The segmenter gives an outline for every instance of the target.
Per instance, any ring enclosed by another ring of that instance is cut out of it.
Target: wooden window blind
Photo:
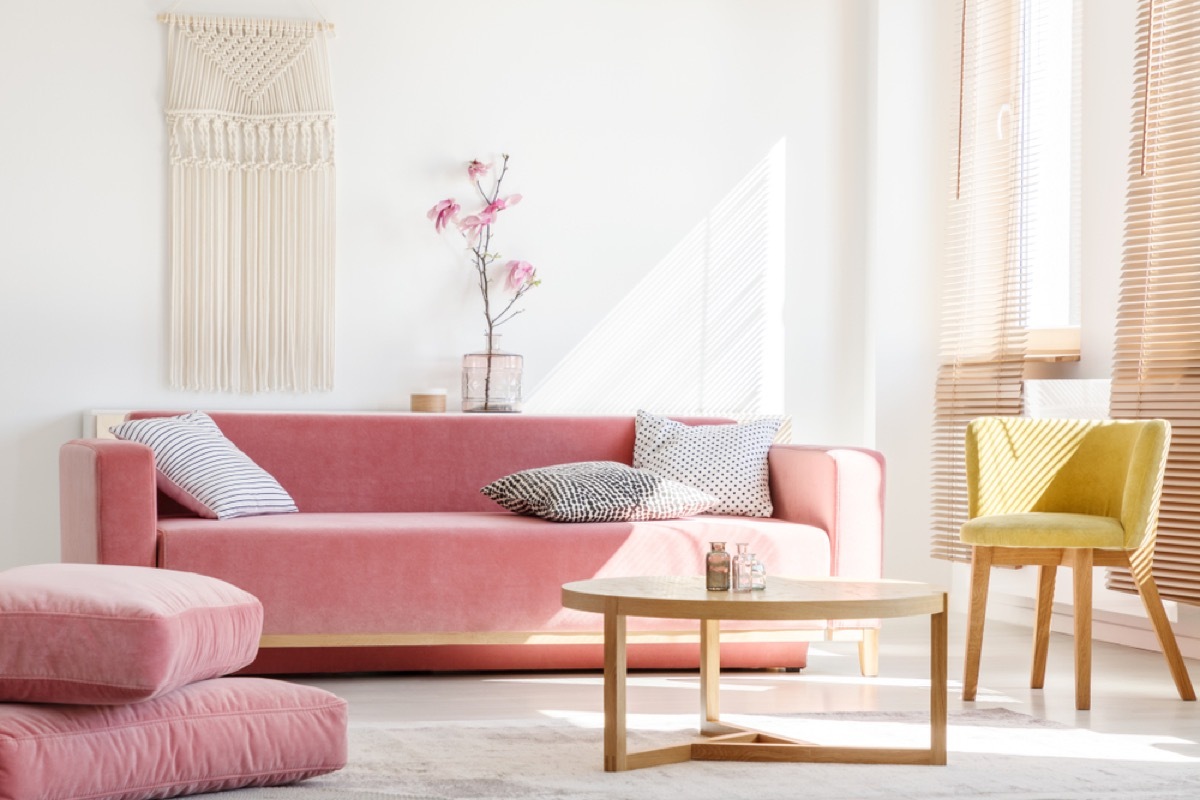
[[[1167,418],[1172,424],[1172,440],[1164,484],[1153,570],[1161,594],[1168,599],[1200,605],[1200,3],[1195,0],[1141,0],[1137,33],[1135,86],[1123,261],[1114,357],[1111,413],[1115,418]],[[1107,587],[1133,593],[1137,592],[1128,571],[1113,569],[1108,574]]]
[[[947,229],[947,246],[933,438],[933,474],[931,556],[954,561],[970,561],[970,547],[959,543],[959,531],[967,512],[964,444],[966,423],[981,415],[1020,415],[1022,408],[1022,380],[1025,360],[1028,271],[1025,264],[1030,223],[1022,213],[1023,172],[1035,168],[1036,144],[1023,128],[1030,66],[1023,43],[1030,5],[1014,0],[965,0],[960,7],[957,131]]]

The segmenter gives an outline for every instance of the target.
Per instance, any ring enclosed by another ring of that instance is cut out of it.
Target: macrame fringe
[[[326,21],[304,20],[279,20],[167,14],[158,14],[157,21],[180,28],[228,33],[243,33],[273,35],[298,31],[310,34],[320,31],[335,31],[335,25]]]
[[[310,116],[260,121],[208,114],[168,113],[167,118],[171,164],[220,168],[309,170],[333,165],[334,139],[334,121],[332,116]]]
[[[329,390],[333,383],[334,149],[335,121],[324,41],[315,35],[323,23],[169,16],[167,122],[171,170],[172,331],[170,376],[173,387],[195,390],[248,392]]]

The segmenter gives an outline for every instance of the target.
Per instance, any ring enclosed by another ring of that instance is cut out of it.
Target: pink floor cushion
[[[12,568],[0,574],[0,702],[112,704],[147,700],[193,682],[228,674],[251,662],[256,655],[264,618],[261,603],[252,595],[224,581],[194,573],[130,566],[75,564],[46,564]]]
[[[0,798],[35,800],[145,800],[237,788],[291,783],[342,768],[347,760],[347,702],[323,690],[272,680],[253,678],[218,678],[189,685],[147,702],[115,706],[0,704]]]

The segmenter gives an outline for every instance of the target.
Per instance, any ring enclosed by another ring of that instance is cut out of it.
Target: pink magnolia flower
[[[428,218],[435,221],[435,230],[440,233],[449,223],[453,221],[461,207],[452,199],[447,199],[439,202],[426,214]]]
[[[467,239],[469,244],[473,247],[478,237],[481,229],[487,225],[491,224],[494,219],[494,215],[487,219],[483,214],[466,216],[457,223],[460,229]]]
[[[492,202],[485,208],[484,213],[490,213],[494,216],[499,211],[517,204],[523,197],[519,194],[513,194],[506,198],[498,198]]]
[[[535,275],[535,269],[529,262],[514,260],[509,262],[504,266],[508,273],[506,283],[507,288],[513,291],[518,291],[528,283],[532,281]]]
[[[492,164],[485,164],[477,160],[473,160],[468,163],[468,175],[471,182],[476,182],[491,169]]]
[[[501,195],[501,188],[508,171],[509,155],[502,154],[503,162],[493,173],[493,164],[472,160],[467,165],[468,177],[474,185],[474,194],[484,203],[483,208],[474,213],[459,218],[460,206],[452,199],[441,201],[427,215],[435,222],[438,233],[453,222],[465,241],[483,301],[487,336],[490,343],[495,328],[509,321],[522,311],[518,306],[527,291],[541,283],[532,264],[516,260],[501,262],[499,254],[492,251],[492,226],[497,220],[500,212],[520,202],[523,197],[519,194]],[[502,279],[509,294],[505,302],[489,303],[491,292],[500,290],[498,284]],[[492,174],[489,188],[485,190],[481,181]]]

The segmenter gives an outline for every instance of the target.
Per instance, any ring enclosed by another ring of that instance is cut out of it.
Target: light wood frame
[[[1052,607],[1057,568],[1063,566],[1073,569],[1075,664],[1075,697],[1077,710],[1089,710],[1091,703],[1092,598],[1093,589],[1092,570],[1093,566],[1122,567],[1131,571],[1181,699],[1191,702],[1197,698],[1150,569],[1153,540],[1149,547],[1132,551],[1090,548],[1054,548],[973,546],[971,584],[962,696],[963,701],[976,700],[991,566],[1039,566],[1039,573],[1030,686],[1039,690],[1044,684]]]

